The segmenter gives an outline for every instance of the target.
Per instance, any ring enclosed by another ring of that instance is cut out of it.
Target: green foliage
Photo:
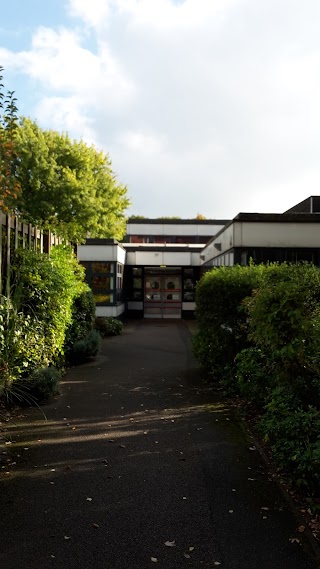
[[[236,356],[235,361],[236,365],[234,369],[232,385],[233,383],[234,392],[250,402],[252,402],[261,409],[265,404],[268,399],[269,393],[276,381],[275,377],[277,372],[277,366],[274,370],[274,362],[269,360],[264,351],[256,347],[252,347],[244,349]]]
[[[251,294],[253,289],[259,285],[264,268],[260,265],[245,267],[237,266],[216,268],[204,274],[196,289],[196,314],[199,325],[199,331],[194,340],[194,351],[200,362],[208,371],[219,376],[226,366],[231,366],[237,353],[248,345],[246,321],[247,317],[242,307],[242,301]]]
[[[65,344],[67,351],[77,341],[87,336],[94,326],[96,308],[92,290],[88,289],[80,292],[80,295],[75,297],[73,301],[72,312],[72,320],[67,330]]]
[[[72,320],[73,299],[89,288],[83,281],[84,277],[84,270],[78,263],[70,248],[57,247],[52,250],[51,255],[41,254],[33,251],[25,250],[17,251],[12,267],[12,287],[10,298],[2,297],[0,307],[0,364],[1,380],[0,391],[10,390],[14,381],[23,379],[30,376],[35,369],[54,365],[63,355],[66,330]]]
[[[69,357],[70,361],[73,365],[77,365],[85,362],[89,359],[97,355],[101,347],[101,337],[98,331],[92,330],[86,337],[74,343]]]
[[[260,430],[266,441],[270,442],[274,457],[285,472],[298,487],[305,487],[309,494],[318,493],[320,485],[320,410],[310,404],[306,410],[302,407],[301,403],[290,388],[283,386],[278,386],[274,390],[266,407],[266,412],[260,423]]]
[[[98,317],[95,321],[95,326],[97,330],[98,330],[102,337],[113,336],[120,335],[123,330],[123,323],[119,320],[115,318],[111,317]]]
[[[308,364],[308,351],[314,352],[320,348],[320,314],[318,301],[320,297],[320,272],[318,268],[308,264],[294,265],[271,265],[265,272],[262,285],[246,303],[249,319],[249,337],[256,345],[268,350],[282,361],[286,371],[290,368],[299,364],[303,366]]]
[[[67,135],[48,130],[43,130],[34,122],[28,119],[23,119],[17,131],[16,146],[19,157],[18,175],[22,190],[18,200],[18,207],[24,219],[42,228],[48,228],[72,241],[82,242],[86,237],[109,237],[119,239],[123,237],[126,228],[124,213],[129,204],[126,188],[117,182],[111,167],[111,162],[108,156],[87,145],[82,141],[72,141]]]
[[[10,391],[10,397],[12,401],[18,400],[19,404],[33,405],[35,403],[39,404],[48,402],[51,397],[59,393],[59,382],[61,378],[61,371],[54,367],[42,367],[34,370],[28,378],[15,382]]]
[[[20,190],[20,186],[16,176],[17,160],[15,144],[18,117],[17,114],[18,110],[16,104],[17,101],[13,91],[4,92],[3,77],[2,72],[4,67],[0,66],[0,205],[3,211],[7,212],[15,210],[17,197]]]
[[[319,268],[306,264],[293,265],[283,264],[273,264],[268,266],[220,268],[206,274],[197,287],[197,313],[200,331],[195,340],[195,351],[200,361],[228,390],[233,395],[237,394],[255,406],[259,412],[259,428],[266,441],[270,443],[276,461],[293,483],[302,488],[311,496],[319,492],[320,482],[320,273]]]

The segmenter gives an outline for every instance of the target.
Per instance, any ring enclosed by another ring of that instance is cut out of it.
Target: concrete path
[[[26,412],[11,425],[12,444],[6,447],[8,454],[2,454],[2,483],[0,497],[0,567],[7,569],[142,569],[153,567],[174,568],[269,569],[314,569],[316,565],[307,547],[289,539],[302,536],[296,529],[299,525],[266,469],[238,421],[212,390],[201,387],[190,349],[190,335],[184,322],[144,321],[127,324],[123,336],[104,340],[102,353],[95,362],[71,369],[63,381],[62,394],[54,403],[44,407],[46,422],[38,409]]]

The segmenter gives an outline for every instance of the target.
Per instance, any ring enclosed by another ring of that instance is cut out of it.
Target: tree
[[[3,67],[0,66],[0,206],[3,211],[11,211],[15,209],[17,197],[20,191],[20,186],[16,176],[17,160],[15,146],[15,135],[18,121],[17,112],[16,99],[14,96],[14,91],[10,91],[4,92],[3,77]]]
[[[125,233],[126,223],[124,212],[129,205],[126,188],[117,182],[108,155],[98,151],[94,146],[88,146],[82,141],[72,141],[67,134],[61,134],[55,131],[41,129],[36,122],[23,118],[17,130],[16,146],[19,157],[18,177],[22,188],[17,204],[19,211],[25,220],[40,227],[53,230],[57,234],[78,243],[88,237],[109,237],[121,239]]]
[[[195,218],[197,220],[206,220],[206,217],[200,213],[199,212]]]

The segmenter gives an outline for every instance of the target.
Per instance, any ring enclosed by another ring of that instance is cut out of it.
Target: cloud
[[[271,0],[267,3],[258,3],[253,0],[151,0],[69,0],[65,7],[73,23],[56,28],[42,27],[34,30],[29,49],[16,53],[0,47],[0,59],[3,65],[29,77],[28,89],[34,89],[33,114],[41,123],[93,142],[109,152],[119,179],[128,185],[134,212],[146,215],[192,215],[199,211],[208,216],[229,217],[241,210],[283,211],[310,194],[318,193],[320,178],[318,152],[320,140],[319,77],[320,43],[317,25],[320,14],[320,5],[314,0],[306,0],[303,6],[296,0]]]

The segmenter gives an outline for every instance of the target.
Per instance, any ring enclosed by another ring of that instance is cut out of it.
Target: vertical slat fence
[[[50,253],[51,247],[62,243],[63,241],[49,231],[44,232],[31,224],[22,223],[17,216],[11,216],[0,211],[0,293],[9,296],[10,294],[10,284],[11,266],[12,250],[17,250],[19,247],[24,248],[32,249],[41,253]]]

